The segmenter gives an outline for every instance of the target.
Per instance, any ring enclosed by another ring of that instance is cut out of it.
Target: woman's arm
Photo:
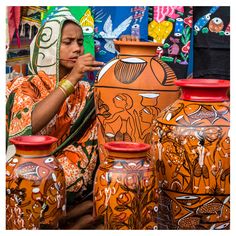
[[[66,98],[65,94],[64,93],[60,88],[56,88],[53,92],[44,99],[37,104],[34,109],[32,113],[32,118],[31,122],[32,126],[32,134],[34,134],[38,132],[43,128],[44,128],[60,109],[64,102]],[[89,53],[79,57],[76,61],[74,67],[66,79],[70,81],[74,86],[84,77],[84,73],[90,71],[95,71],[100,69],[102,68],[99,67],[104,65],[104,63],[102,62],[95,61],[94,57],[90,54]]]

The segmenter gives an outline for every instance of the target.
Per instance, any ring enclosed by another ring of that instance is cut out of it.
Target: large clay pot
[[[228,229],[230,221],[230,148],[229,130],[230,126],[229,120],[230,118],[229,99],[226,93],[230,85],[228,81],[209,79],[191,79],[176,81],[176,84],[182,88],[182,95],[178,100],[161,112],[158,118],[154,121],[152,141],[156,162],[157,175],[159,180],[160,196],[159,200],[158,225],[158,229]]]
[[[108,155],[103,163],[100,164],[96,174],[94,186],[94,216],[104,215],[104,224],[106,229],[156,229],[157,209],[157,190],[156,177],[154,173],[154,166],[147,157],[147,153],[151,146],[147,144],[117,141],[118,142],[109,142],[104,145],[108,153]]]
[[[104,160],[103,146],[105,142],[116,141],[126,141],[150,143],[150,133],[152,121],[154,116],[158,115],[160,111],[177,99],[179,95],[179,89],[174,83],[176,76],[169,66],[155,56],[157,47],[161,44],[150,42],[133,42],[115,41],[115,45],[119,47],[120,54],[105,65],[98,75],[95,84],[95,98],[98,127],[98,136],[100,160]]]
[[[52,150],[52,144],[58,140],[56,138],[48,136],[21,136],[10,139],[10,142],[14,144],[16,148],[16,152],[14,156],[7,161],[6,166],[6,229],[38,229],[42,227],[51,228],[56,228],[57,226],[59,217],[65,214],[66,209],[65,196],[66,191],[65,186],[65,179],[62,167],[56,158],[50,154]]]

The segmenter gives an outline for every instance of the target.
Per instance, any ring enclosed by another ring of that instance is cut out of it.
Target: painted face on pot
[[[209,23],[209,30],[212,32],[218,33],[219,32],[223,29],[224,25],[222,19],[218,18],[220,17],[216,17],[212,19]]]
[[[132,107],[133,103],[131,97],[129,95],[122,93],[123,94],[119,94],[113,98],[113,101],[115,105],[117,108],[121,108],[130,109]]]
[[[151,123],[153,119],[153,117],[158,113],[151,107],[146,107],[139,112],[142,122],[146,122]]]
[[[113,101],[116,107],[121,108],[125,108],[125,107],[127,103],[124,97],[120,95],[117,95],[117,96],[113,98]]]

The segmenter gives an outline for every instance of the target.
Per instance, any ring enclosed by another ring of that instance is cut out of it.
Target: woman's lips
[[[74,58],[69,58],[69,60],[76,61],[78,57],[72,57]]]

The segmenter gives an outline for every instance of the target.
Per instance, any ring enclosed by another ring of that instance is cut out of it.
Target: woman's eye
[[[63,41],[64,44],[68,45],[72,42],[69,41]]]
[[[79,42],[78,43],[79,46],[83,46],[83,43]]]

